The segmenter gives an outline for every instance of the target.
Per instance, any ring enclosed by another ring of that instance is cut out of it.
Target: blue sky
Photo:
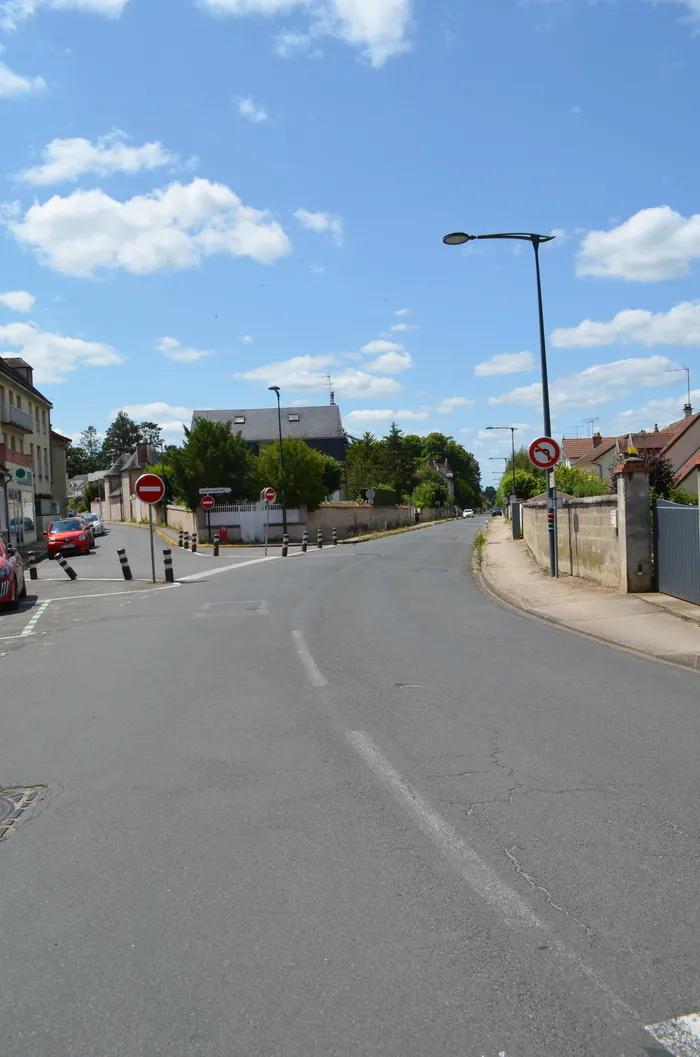
[[[556,435],[586,433],[586,417],[607,433],[680,418],[685,378],[666,369],[683,363],[695,369],[700,334],[697,98],[700,85],[700,0],[550,0],[10,0],[0,4],[0,109],[3,137],[0,353],[25,356],[36,367],[38,383],[55,404],[54,425],[74,435],[91,423],[103,431],[116,408],[165,423],[171,440],[193,407],[267,406],[269,384],[281,384],[285,403],[325,402],[329,373],[349,431],[384,431],[393,417],[409,432],[448,431],[486,460],[504,449],[508,437],[483,433],[485,425],[519,424],[523,442],[541,433],[534,271],[530,246],[495,242],[449,249],[440,240],[448,230],[557,232],[557,239],[541,249]]]

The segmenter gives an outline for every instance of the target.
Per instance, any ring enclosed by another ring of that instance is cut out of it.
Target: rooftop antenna
[[[595,416],[597,417],[588,418],[581,421],[588,426],[588,437],[592,437],[593,427],[599,420],[599,416]]]
[[[332,387],[332,379],[330,374],[328,374],[324,377],[326,377],[329,389],[330,401],[331,406],[335,404],[335,394]]]
[[[687,383],[687,405],[691,406],[691,370],[687,366],[683,366],[676,369],[666,369],[664,373],[681,373],[685,371]]]

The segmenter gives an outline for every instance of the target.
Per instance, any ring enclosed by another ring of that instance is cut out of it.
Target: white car
[[[472,518],[475,516],[474,511],[473,509],[465,509],[463,512],[463,518]]]
[[[86,521],[91,525],[94,537],[105,535],[105,529],[104,524],[100,516],[94,513],[90,513],[84,515]]]

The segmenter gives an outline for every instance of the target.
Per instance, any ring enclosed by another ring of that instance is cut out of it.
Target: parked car
[[[498,507],[494,507],[491,512],[491,516],[493,517],[502,516],[502,509]]]
[[[85,554],[89,554],[91,543],[90,534],[80,519],[76,517],[52,522],[44,534],[47,538],[47,548],[49,557],[53,557],[62,552],[75,551]]]
[[[0,533],[0,606],[5,606],[13,609],[17,607],[21,598],[25,597],[27,590],[22,559],[18,552],[12,547],[7,537]]]
[[[471,518],[475,517],[474,510],[470,508],[463,510],[463,518]]]
[[[91,524],[94,537],[105,535],[106,530],[103,522],[99,515],[94,513],[85,514],[85,520]]]

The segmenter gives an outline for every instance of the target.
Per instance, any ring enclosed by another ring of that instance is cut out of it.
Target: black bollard
[[[67,561],[62,555],[58,554],[56,557],[56,559],[59,563],[65,572],[71,580],[75,580],[78,578],[77,574],[73,568],[69,566]]]
[[[163,554],[165,571],[165,578],[167,583],[174,583],[174,575],[172,553],[170,549],[163,550]]]
[[[214,541],[213,554],[215,557],[219,557],[220,540],[220,536],[217,532],[214,537]]]
[[[306,529],[303,533],[302,546],[302,552],[307,554],[308,548],[308,532]]]
[[[196,554],[197,550],[197,534],[196,532],[192,534],[191,541],[191,552]]]
[[[125,580],[130,581],[134,578],[133,577],[128,561],[128,560],[125,548],[121,548],[117,551],[122,569],[122,572]]]
[[[181,548],[183,547],[183,541],[184,533],[182,529],[180,529],[178,535],[178,547]]]
[[[323,546],[323,532],[320,528],[317,533],[317,548],[322,550]]]
[[[188,531],[185,531],[184,536],[184,548],[185,550],[189,550],[189,540],[190,536]]]
[[[283,535],[282,556],[285,559],[288,555],[289,537],[286,533]]]
[[[337,546],[338,544],[337,530],[333,527],[332,534],[332,541],[334,546]]]
[[[36,555],[34,551],[30,551],[28,556],[29,562],[29,572],[30,580],[38,580],[38,571],[36,567]]]

